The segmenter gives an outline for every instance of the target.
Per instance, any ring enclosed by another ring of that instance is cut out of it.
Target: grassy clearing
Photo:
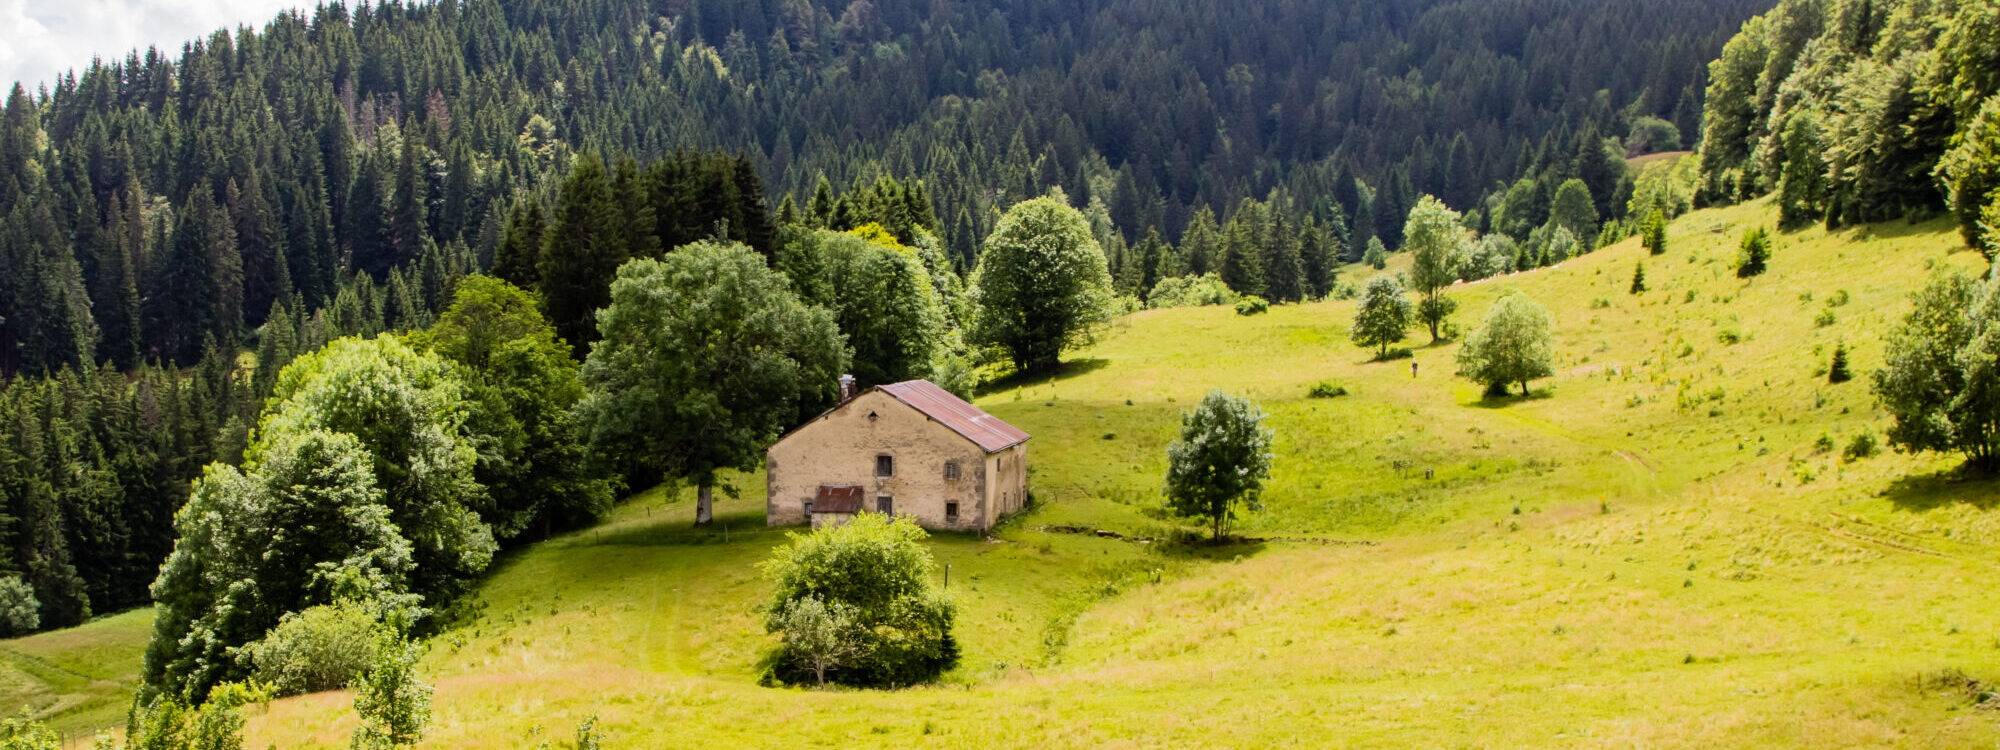
[[[87,738],[102,728],[123,728],[131,691],[137,685],[143,650],[152,628],[152,610],[144,609],[113,615],[73,628],[0,641],[0,697],[8,710],[46,721],[66,736]]]
[[[1822,373],[1834,345],[1845,342],[1857,374],[1880,365],[1880,338],[1933,265],[1975,266],[1946,222],[1779,234],[1770,274],[1744,282],[1732,274],[1741,229],[1775,218],[1763,204],[1693,213],[1673,224],[1667,256],[1646,258],[1634,239],[1552,268],[1454,288],[1468,330],[1501,293],[1519,288],[1552,309],[1560,372],[1528,399],[1482,400],[1478,387],[1450,376],[1455,345],[1416,337],[1417,377],[1405,361],[1375,363],[1346,341],[1352,302],[1277,307],[1247,319],[1226,308],[1159,310],[1127,316],[1060,376],[985,393],[980,405],[1031,432],[1031,483],[1038,506],[986,539],[943,534],[932,544],[963,603],[964,662],[939,685],[897,692],[775,690],[756,686],[765,585],[753,567],[786,534],[761,527],[761,477],[739,477],[743,498],[720,503],[725,530],[693,530],[688,497],[651,493],[624,504],[607,524],[509,555],[478,594],[479,613],[437,640],[426,666],[439,685],[433,747],[516,747],[561,734],[595,711],[615,747],[853,745],[961,747],[1358,745],[1962,747],[2000,742],[1994,713],[1978,709],[1964,679],[2000,679],[2000,613],[1983,587],[2000,563],[1999,483],[1954,478],[1954,459],[1887,454],[1847,463],[1837,447],[1885,425],[1864,380],[1829,386]],[[1265,541],[1216,548],[1146,545],[1063,531],[1075,527],[1164,539],[1175,524],[1159,515],[1158,485],[1179,411],[1214,386],[1261,399],[1279,435],[1273,487],[1238,528]],[[281,701],[252,721],[250,746],[343,746],[352,696],[334,693]],[[1351,395],[1308,400],[1307,389],[1323,379],[1345,384]],[[1633,264],[1645,260],[1650,292],[1626,294]]]

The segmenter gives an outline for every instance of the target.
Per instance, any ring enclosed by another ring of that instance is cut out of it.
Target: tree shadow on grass
[[[1261,539],[1231,535],[1214,542],[1204,535],[1198,539],[1162,540],[1153,544],[1161,555],[1174,559],[1188,561],[1225,562],[1254,556],[1268,549],[1268,541]]]
[[[710,526],[694,526],[692,508],[681,506],[656,511],[654,521],[631,523],[615,528],[588,529],[577,533],[576,543],[591,546],[654,546],[722,544],[760,538],[790,530],[805,530],[803,526],[787,528],[767,526],[763,509],[716,513]]]
[[[1467,404],[1472,407],[1491,410],[1507,408],[1519,403],[1551,399],[1554,395],[1552,386],[1539,389],[1531,389],[1528,395],[1524,396],[1511,391],[1503,395],[1497,395],[1490,392],[1484,394],[1478,399]]]
[[[2000,476],[1980,472],[1962,465],[1958,467],[1928,473],[1907,475],[1892,482],[1884,494],[1899,510],[1923,513],[1954,505],[1965,505],[1982,510],[2000,509]]]
[[[1033,373],[1013,371],[996,379],[981,384],[976,390],[976,395],[985,395],[1013,389],[1059,382],[1106,368],[1110,363],[1109,359],[1099,358],[1064,361],[1052,372]]]

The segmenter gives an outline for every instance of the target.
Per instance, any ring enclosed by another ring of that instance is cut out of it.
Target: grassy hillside
[[[426,665],[439,686],[433,747],[528,747],[600,712],[611,746],[854,744],[939,747],[1360,745],[1599,746],[1972,746],[2000,741],[1995,714],[1977,709],[1971,680],[2000,676],[2000,617],[1984,585],[2000,562],[2000,483],[1955,479],[1952,458],[1885,454],[1847,463],[1837,446],[1886,424],[1864,381],[1828,386],[1822,373],[1834,345],[1845,341],[1858,374],[1880,364],[1880,340],[1932,266],[1978,264],[1946,222],[1780,235],[1770,274],[1745,282],[1731,273],[1741,229],[1774,220],[1766,204],[1695,213],[1674,223],[1668,255],[1644,258],[1651,292],[1626,294],[1640,250],[1634,240],[1549,269],[1454,288],[1468,330],[1500,293],[1519,288],[1552,308],[1560,372],[1530,400],[1481,401],[1478,387],[1451,376],[1454,345],[1418,346],[1414,379],[1407,361],[1376,363],[1346,341],[1352,302],[1289,306],[1246,319],[1225,308],[1149,311],[1124,318],[1060,377],[985,394],[980,405],[1029,431],[1035,508],[987,539],[941,534],[932,545],[962,602],[963,663],[942,685],[897,692],[775,690],[756,686],[765,585],[754,568],[787,533],[761,527],[761,477],[739,477],[740,499],[720,503],[721,529],[692,530],[689,497],[650,493],[626,503],[607,524],[508,556],[477,595],[480,614],[438,639]],[[1261,541],[1219,548],[1110,540],[1080,530],[1166,540],[1156,492],[1179,411],[1214,386],[1261,399],[1278,434],[1274,486],[1239,528]],[[351,695],[337,692],[282,701],[252,719],[249,746],[344,746]],[[1306,400],[1308,385],[1337,379],[1352,396]]]

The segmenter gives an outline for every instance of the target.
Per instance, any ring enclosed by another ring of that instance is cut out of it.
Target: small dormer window
[[[876,464],[875,475],[881,478],[894,477],[894,460],[892,456],[886,455],[878,455],[876,458]]]

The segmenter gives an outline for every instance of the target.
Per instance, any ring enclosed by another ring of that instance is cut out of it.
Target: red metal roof
[[[819,485],[812,507],[812,513],[858,513],[862,509],[863,497],[863,488],[859,486],[845,485]]]
[[[879,389],[916,409],[977,444],[989,454],[1012,447],[1028,440],[1029,435],[970,404],[926,380],[913,380],[880,386]]]

